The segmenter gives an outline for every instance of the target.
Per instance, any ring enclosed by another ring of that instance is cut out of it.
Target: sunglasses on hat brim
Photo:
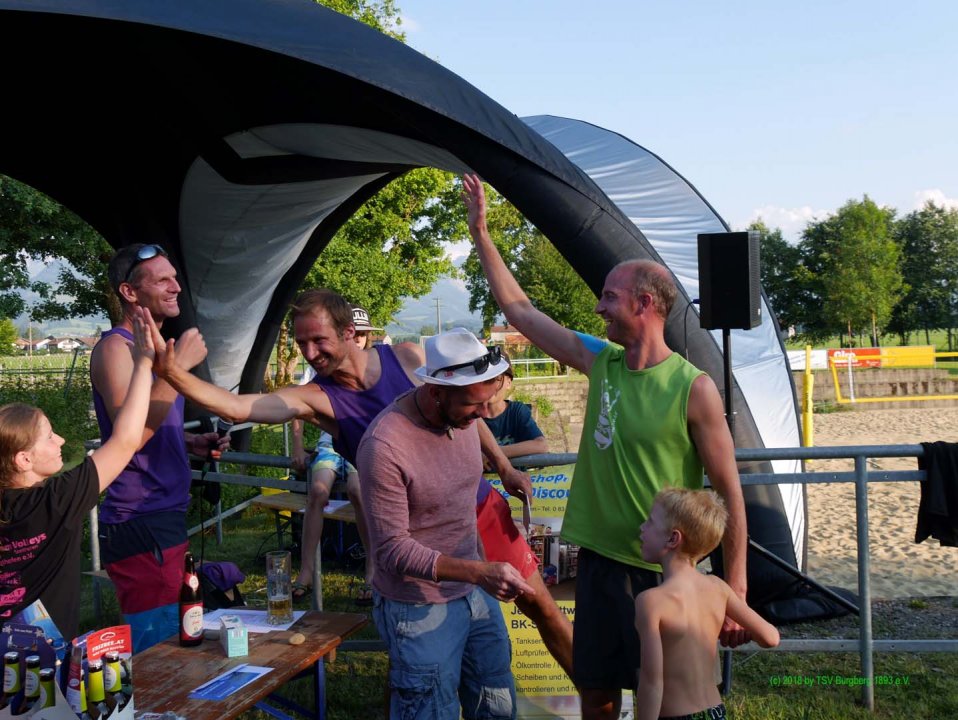
[[[487,347],[488,352],[484,355],[472,361],[453,365],[440,368],[430,373],[430,377],[436,378],[440,373],[447,372],[451,372],[463,368],[472,367],[476,375],[482,375],[489,367],[498,365],[502,359],[502,352],[499,346]]]

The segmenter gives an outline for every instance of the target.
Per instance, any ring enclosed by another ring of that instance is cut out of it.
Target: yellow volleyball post
[[[811,366],[811,345],[806,345],[805,352],[805,368],[803,378],[802,427],[803,425],[803,445],[810,448],[814,445],[813,438],[813,401],[814,379]]]

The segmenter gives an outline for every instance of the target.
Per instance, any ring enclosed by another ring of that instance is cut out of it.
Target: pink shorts
[[[538,562],[530,547],[519,531],[512,517],[509,505],[499,492],[492,490],[477,506],[477,528],[484,547],[486,560],[496,562],[507,562],[517,569],[523,578],[528,578],[538,569]]]

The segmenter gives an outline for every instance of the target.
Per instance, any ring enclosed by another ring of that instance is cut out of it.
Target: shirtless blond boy
[[[649,518],[641,527],[642,554],[644,561],[662,564],[663,584],[641,593],[636,600],[636,623],[641,645],[641,657],[635,713],[636,720],[679,719],[723,720],[726,716],[714,679],[718,637],[726,615],[744,627],[761,647],[772,647],[779,643],[779,632],[741,600],[722,579],[696,571],[696,563],[718,545],[723,535],[728,514],[721,498],[714,491],[668,488],[656,495]]]

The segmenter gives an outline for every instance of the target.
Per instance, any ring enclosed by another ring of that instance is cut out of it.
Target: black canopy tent
[[[169,249],[182,279],[181,316],[173,332],[198,324],[210,347],[208,374],[219,385],[257,391],[284,312],[307,272],[340,225],[366,200],[409,168],[424,166],[477,172],[538,226],[597,294],[609,267],[634,256],[663,259],[639,228],[581,168],[529,126],[458,77],[404,45],[346,17],[305,0],[219,0],[163,2],[137,0],[0,1],[0,50],[6,66],[6,109],[0,116],[0,170],[41,190],[76,211],[116,247],[135,242],[157,242]],[[804,521],[793,533],[775,487],[749,496],[751,534],[788,561],[802,563]],[[685,323],[686,303],[677,303],[667,333],[669,342],[721,383],[722,355],[711,335]],[[782,594],[790,581],[764,562],[750,561],[750,586],[757,602]],[[750,448],[765,445],[740,388],[735,385],[736,443]]]

